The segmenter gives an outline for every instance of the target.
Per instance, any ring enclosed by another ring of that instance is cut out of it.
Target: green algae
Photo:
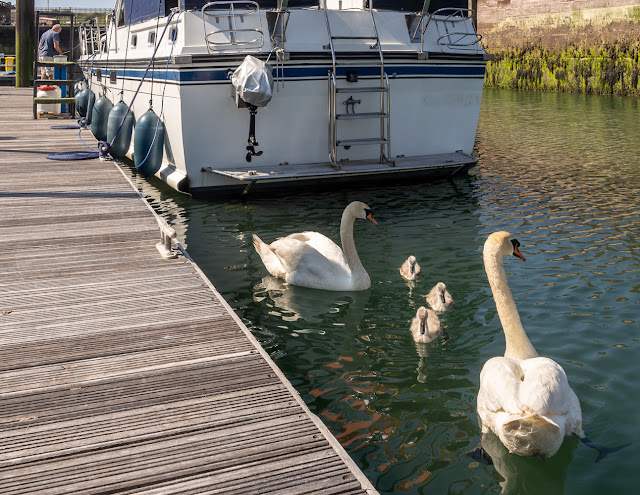
[[[569,15],[565,13],[540,15],[525,19],[507,21],[488,31],[484,38],[489,52],[494,54],[495,59],[487,64],[485,86],[491,88],[502,88],[607,95],[640,96],[639,80],[640,66],[640,7],[632,6],[578,11]]]
[[[493,51],[495,59],[487,64],[485,87],[546,91],[608,95],[640,96],[639,80],[640,66],[640,41],[623,41],[607,43],[601,46],[589,46],[583,43],[570,44],[566,47],[545,47],[538,43],[530,43],[523,46],[504,48]]]

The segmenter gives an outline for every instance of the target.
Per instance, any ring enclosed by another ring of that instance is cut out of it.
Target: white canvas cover
[[[242,63],[234,72],[231,77],[231,81],[235,89],[239,95],[246,103],[260,107],[266,106],[272,97],[274,84],[271,66],[252,56],[248,55]]]

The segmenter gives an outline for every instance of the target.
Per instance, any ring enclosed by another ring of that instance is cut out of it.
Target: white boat
[[[138,120],[151,106],[164,126],[162,157],[150,171],[174,188],[197,195],[278,185],[317,185],[344,181],[385,180],[408,177],[418,179],[447,176],[466,170],[477,162],[472,153],[478,122],[486,62],[490,59],[483,47],[466,0],[236,0],[205,2],[194,0],[117,0],[114,14],[107,17],[106,27],[87,22],[80,27],[81,65],[93,93],[116,102],[123,99]],[[272,99],[261,109],[246,104],[230,77],[249,55],[269,64],[264,68],[273,78]]]

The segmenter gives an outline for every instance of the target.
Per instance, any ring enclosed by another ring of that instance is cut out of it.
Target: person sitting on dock
[[[54,61],[53,57],[57,54],[62,55],[63,53],[60,47],[60,39],[59,35],[62,29],[60,24],[55,24],[48,30],[41,35],[39,46],[39,61]],[[43,79],[53,79],[53,71],[51,67],[42,66],[41,74]]]

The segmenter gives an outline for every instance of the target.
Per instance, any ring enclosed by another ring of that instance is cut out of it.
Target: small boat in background
[[[157,117],[154,130],[144,129],[147,149],[135,151],[133,137],[127,155],[145,157],[141,170],[157,176],[175,189],[197,195],[212,195],[225,190],[243,191],[288,183],[320,185],[339,182],[414,177],[418,180],[452,175],[472,167],[478,161],[471,155],[477,130],[486,62],[490,59],[483,47],[466,0],[235,0],[206,2],[193,0],[117,0],[114,13],[102,27],[94,20],[80,26],[83,71],[97,102],[102,95],[110,99],[115,112],[120,101],[129,106],[136,124],[121,132],[141,132],[137,122],[151,109]],[[264,89],[269,94],[260,105],[247,102],[247,94]],[[239,70],[252,61],[257,70],[237,84]],[[156,139],[163,139],[159,153]]]

